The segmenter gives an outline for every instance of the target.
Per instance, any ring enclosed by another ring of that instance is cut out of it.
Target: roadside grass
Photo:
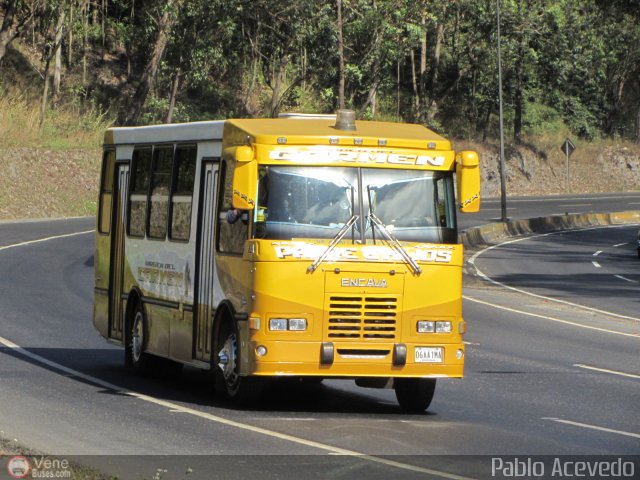
[[[47,108],[44,123],[40,127],[40,112],[39,105],[24,94],[15,90],[13,91],[0,91],[0,145],[4,147],[13,146],[43,148],[56,150],[96,148],[100,146],[105,129],[110,125],[111,121],[105,114],[93,109],[85,111],[75,104],[64,104],[56,109]]]
[[[104,133],[110,122],[105,116],[94,111],[83,112],[79,107],[72,104],[64,104],[55,110],[49,109],[43,127],[39,126],[40,115],[38,102],[27,94],[14,89],[6,91],[0,90],[0,173],[0,219],[42,218],[53,217],[92,216],[96,214],[97,189],[101,156],[100,147]]]

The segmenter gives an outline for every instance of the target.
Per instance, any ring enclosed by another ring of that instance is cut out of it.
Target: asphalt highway
[[[538,217],[543,217],[582,213],[603,213],[640,210],[640,192],[630,192],[628,193],[584,194],[539,196],[535,197],[508,196],[506,203],[507,209],[507,219],[514,220]],[[465,229],[470,227],[501,220],[502,210],[500,198],[483,198],[481,202],[481,211],[475,214],[459,215],[458,220],[460,228]]]
[[[215,397],[209,377],[194,369],[186,369],[178,378],[142,377],[123,368],[123,350],[105,344],[92,327],[93,219],[0,223],[0,436],[50,454],[76,458],[118,478],[155,478],[159,468],[164,478],[222,478],[489,478],[492,456],[569,455],[638,455],[640,442],[640,313],[640,263],[630,243],[638,228],[620,227],[537,237],[476,253],[466,279],[464,313],[468,326],[466,379],[439,381],[433,403],[425,415],[401,415],[392,391],[363,389],[347,381],[326,381],[320,385],[274,383],[261,405],[244,410]]]
[[[484,270],[490,272],[491,280],[522,292],[527,292],[567,302],[574,303],[632,318],[640,317],[640,261],[637,257],[637,240],[638,226],[619,226],[603,228],[588,228],[575,231],[554,233],[507,241],[498,246],[481,251],[471,260],[481,275]]]

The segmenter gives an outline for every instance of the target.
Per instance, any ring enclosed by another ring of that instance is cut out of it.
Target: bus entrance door
[[[116,168],[116,177],[114,197],[113,230],[112,235],[110,281],[109,286],[109,337],[114,339],[123,340],[123,302],[122,298],[124,262],[124,237],[126,212],[126,198],[128,190],[129,174],[129,165],[125,164],[118,164]]]
[[[218,162],[207,161],[202,164],[200,199],[200,221],[198,233],[197,255],[196,262],[197,267],[195,292],[196,298],[195,314],[194,351],[196,359],[205,362],[210,362],[211,357],[212,324],[213,314],[215,313],[214,296],[215,291],[220,289],[216,275],[214,256],[215,248],[215,234],[217,203]]]

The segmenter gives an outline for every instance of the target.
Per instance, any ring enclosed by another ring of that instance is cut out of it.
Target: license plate
[[[439,347],[415,347],[415,363],[443,363],[443,348]]]

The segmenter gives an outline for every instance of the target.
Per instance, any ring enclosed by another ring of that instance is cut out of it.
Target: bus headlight
[[[417,333],[452,333],[452,323],[449,321],[417,321]]]
[[[271,318],[269,321],[269,330],[274,331],[286,331],[287,329],[287,319],[281,318]]]
[[[436,333],[451,333],[452,329],[452,325],[450,321],[439,321],[435,322],[435,327]]]
[[[418,321],[417,325],[417,329],[418,333],[434,333],[435,331],[435,322],[433,321]]]
[[[303,318],[269,318],[269,331],[305,331],[307,328],[307,320]]]
[[[289,319],[288,324],[289,330],[294,331],[302,331],[306,330],[307,326],[307,322],[306,319],[302,318],[293,318]]]

